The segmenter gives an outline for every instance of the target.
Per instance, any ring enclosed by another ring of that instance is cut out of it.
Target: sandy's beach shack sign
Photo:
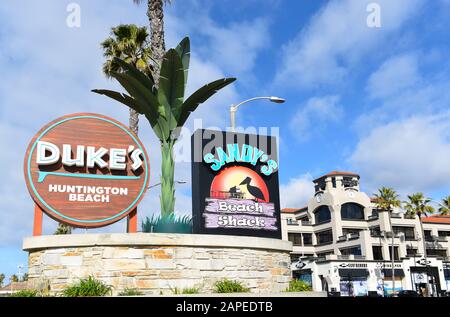
[[[89,228],[106,226],[129,215],[129,232],[136,231],[137,221],[136,208],[146,192],[149,181],[149,172],[148,159],[142,143],[127,127],[115,120],[98,114],[82,113],[61,117],[46,125],[34,136],[27,150],[24,163],[24,174],[28,189],[36,205],[35,216],[34,235],[41,235],[42,225],[42,211],[55,220],[74,227]]]
[[[281,238],[277,147],[275,137],[208,130],[197,130],[192,136],[192,173],[193,229],[194,233],[242,235],[275,238]]]

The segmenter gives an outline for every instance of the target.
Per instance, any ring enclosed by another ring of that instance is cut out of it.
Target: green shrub
[[[188,216],[177,217],[173,213],[168,216],[160,216],[152,215],[151,218],[147,217],[142,223],[141,227],[143,232],[168,233],[192,233],[192,218]]]
[[[285,291],[288,292],[297,292],[312,291],[312,289],[311,285],[306,282],[301,280],[294,279],[290,281],[289,286]]]
[[[199,288],[192,287],[190,288],[185,288],[182,290],[182,294],[198,294],[200,292]]]
[[[140,296],[144,294],[139,290],[135,288],[125,288],[123,291],[118,294],[118,296]]]
[[[175,295],[182,294],[198,294],[200,290],[198,290],[200,289],[195,287],[187,288],[180,289],[176,287],[175,288],[171,288],[171,290]]]
[[[224,279],[225,280],[218,281],[214,284],[216,293],[240,293],[249,292],[249,288],[245,287],[241,282],[232,280]]]
[[[108,294],[111,295],[112,291],[112,287],[105,284],[101,281],[97,280],[91,276],[86,279],[82,279],[77,283],[66,288],[63,292],[63,296],[70,297],[91,297],[104,296]]]
[[[10,297],[40,297],[39,291],[35,290],[22,290],[17,292],[16,292],[10,295]]]

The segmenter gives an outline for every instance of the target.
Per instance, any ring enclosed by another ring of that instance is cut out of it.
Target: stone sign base
[[[30,237],[24,239],[23,249],[29,252],[29,279],[30,287],[39,289],[46,288],[52,293],[59,292],[69,285],[89,276],[93,276],[113,287],[113,294],[116,295],[126,288],[137,288],[145,294],[172,294],[185,288],[198,288],[202,294],[214,292],[214,282],[225,279],[240,281],[254,293],[280,292],[286,289],[291,278],[290,261],[291,242],[281,240],[264,238],[217,235],[170,234],[152,233],[132,233],[130,234],[78,234]]]

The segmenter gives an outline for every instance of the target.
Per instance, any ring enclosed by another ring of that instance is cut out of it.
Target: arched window
[[[315,219],[315,224],[327,222],[331,220],[331,215],[329,207],[325,205],[319,207],[314,211]]]
[[[341,206],[341,218],[344,219],[349,219],[354,220],[352,219],[359,220],[363,220],[364,218],[364,207],[358,204],[354,203],[346,203]]]

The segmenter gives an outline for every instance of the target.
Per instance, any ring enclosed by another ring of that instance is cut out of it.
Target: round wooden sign
[[[99,114],[82,113],[63,116],[44,126],[33,138],[26,152],[24,170],[27,187],[35,203],[39,205],[43,211],[56,220],[77,227],[101,227],[118,221],[134,210],[145,194],[149,181],[149,161],[142,143],[127,127],[115,120]]]

